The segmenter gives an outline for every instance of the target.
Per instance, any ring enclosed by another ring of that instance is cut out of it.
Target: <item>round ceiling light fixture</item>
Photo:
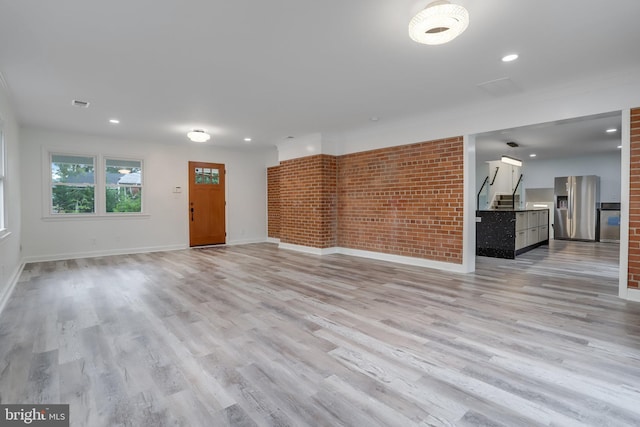
[[[469,23],[469,15],[467,10],[462,6],[453,4],[446,0],[439,0],[431,3],[424,9],[415,15],[411,20],[409,24],[409,35],[415,41],[422,44],[435,45],[443,44],[452,40],[465,31]]]
[[[203,130],[201,129],[195,129],[187,133],[188,138],[192,141],[197,142],[205,142],[209,140],[210,139],[210,135]]]

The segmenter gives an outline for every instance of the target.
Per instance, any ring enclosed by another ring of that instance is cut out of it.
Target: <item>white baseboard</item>
[[[421,267],[429,268],[451,272],[460,273],[465,273],[464,265],[431,260],[422,258],[411,257],[384,253],[339,247],[337,253],[348,255],[396,263]]]
[[[636,289],[630,288],[628,289],[627,290],[627,294],[625,299],[630,301],[639,302],[640,302],[640,289]]]
[[[260,238],[258,239],[254,238],[252,239],[242,239],[230,240],[225,244],[230,245],[242,245],[246,244],[263,243],[267,241],[268,240],[264,238]]]
[[[166,246],[146,247],[135,248],[119,249],[74,253],[54,254],[25,257],[24,262],[26,263],[35,262],[56,261],[85,258],[92,258],[105,256],[122,255],[126,255],[139,253],[160,252],[180,250],[188,249],[188,245],[170,245]]]
[[[334,247],[330,248],[318,248],[299,245],[285,243],[279,242],[279,248],[282,249],[295,251],[305,253],[316,255],[326,255],[338,253],[338,248]]]
[[[17,268],[12,275],[8,283],[8,285],[4,291],[0,296],[0,314],[1,314],[7,303],[12,293],[16,286],[20,276],[24,268],[25,264],[23,261]]]
[[[316,255],[340,254],[397,263],[402,264],[429,268],[458,273],[467,273],[463,265],[430,260],[421,258],[410,257],[384,253],[339,247],[335,247],[322,249],[318,248],[284,243],[279,243],[279,248]]]
[[[280,239],[278,238],[274,238],[268,237],[265,242],[278,244],[280,243]]]

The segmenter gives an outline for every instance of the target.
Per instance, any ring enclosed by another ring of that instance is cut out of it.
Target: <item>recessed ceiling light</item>
[[[188,138],[192,141],[197,142],[205,142],[209,140],[210,139],[210,135],[203,130],[201,129],[195,129],[187,133]]]
[[[245,140],[243,141],[247,142],[251,142],[252,140],[251,138],[247,137],[243,139]]]
[[[379,120],[379,118],[375,116],[374,116],[370,118],[370,122],[371,121],[375,122]]]
[[[505,56],[502,59],[503,62],[511,62],[519,58],[518,54],[509,54]]]
[[[532,158],[533,158],[537,156],[535,153],[533,153],[528,156]]]
[[[622,148],[622,145],[618,145],[617,148],[620,149]]]
[[[117,119],[110,119],[109,122],[113,124],[118,124],[121,122]]]
[[[609,133],[613,133],[617,131],[617,128],[609,128],[611,129],[607,129],[606,132]]]

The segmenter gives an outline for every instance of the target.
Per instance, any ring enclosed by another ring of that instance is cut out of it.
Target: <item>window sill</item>
[[[0,232],[0,243],[1,243],[12,234],[8,229],[1,229]]]
[[[56,216],[46,216],[41,219],[44,221],[50,222],[79,221],[92,221],[113,220],[134,219],[138,220],[145,219],[149,219],[152,215],[143,213],[131,213],[127,214],[121,213],[115,213],[113,214],[72,214]]]

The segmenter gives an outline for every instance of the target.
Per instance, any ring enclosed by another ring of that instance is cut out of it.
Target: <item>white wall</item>
[[[224,163],[226,167],[227,244],[266,241],[266,179],[265,168],[277,155],[276,150],[251,152],[226,150],[215,147],[215,143],[199,145],[186,141],[175,145],[157,144],[139,141],[125,141],[85,135],[23,128],[21,133],[23,230],[22,240],[24,257],[27,261],[51,259],[60,259],[107,254],[178,249],[188,247],[188,161]],[[144,211],[149,215],[139,218],[44,218],[48,197],[43,160],[50,150],[139,158],[144,159]],[[172,193],[175,186],[183,187],[181,194]]]
[[[517,95],[497,98],[489,96],[483,101],[473,105],[461,106],[394,120],[387,120],[382,116],[379,121],[369,123],[365,126],[345,132],[331,135],[338,155],[463,135],[474,135],[485,132],[574,118],[638,107],[640,102],[637,95],[640,91],[640,67],[590,80],[572,82],[571,84],[548,88],[537,92],[528,92]],[[477,90],[474,86],[468,90]]]
[[[4,305],[11,289],[15,284],[22,265],[20,249],[21,229],[21,204],[19,158],[19,141],[18,128],[9,99],[0,79],[0,119],[3,123],[3,130],[7,156],[5,189],[6,193],[6,223],[7,229],[0,238],[0,312]]]
[[[621,152],[616,152],[589,156],[578,156],[570,158],[547,160],[525,159],[522,167],[524,189],[539,188],[554,188],[554,177],[577,175],[596,175],[600,177],[600,200],[604,202],[621,202]],[[478,189],[487,175],[489,169],[486,162],[477,163],[476,185]]]
[[[621,152],[593,156],[578,156],[568,159],[542,160],[525,160],[523,167],[524,188],[554,188],[554,177],[578,175],[596,175],[600,177],[600,201],[607,202],[621,202]]]

